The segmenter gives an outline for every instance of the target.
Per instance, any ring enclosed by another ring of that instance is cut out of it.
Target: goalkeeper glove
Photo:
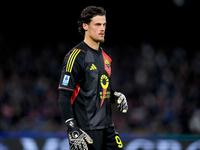
[[[93,141],[90,136],[78,127],[76,121],[72,118],[73,119],[69,119],[65,122],[67,125],[67,129],[69,141],[70,146],[70,150],[88,150],[88,148],[87,144],[88,143],[88,144],[92,144],[93,142]],[[88,142],[87,143],[86,144],[86,140]]]
[[[128,106],[127,101],[125,95],[120,92],[114,92],[115,100],[115,101],[118,105],[119,112],[120,110],[122,113],[126,113],[128,109]]]

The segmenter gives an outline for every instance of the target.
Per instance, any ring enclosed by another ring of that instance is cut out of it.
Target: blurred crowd
[[[115,104],[112,105],[113,111],[113,118],[117,132],[148,133],[162,134],[166,133],[171,134],[195,134],[200,133],[200,50],[187,50],[181,47],[175,47],[165,46],[157,48],[153,47],[151,43],[143,42],[138,46],[130,45],[124,46],[110,45],[105,47],[107,52],[111,54],[113,60],[112,69],[112,85],[113,89],[120,91],[126,95],[129,106],[128,114],[123,114],[119,112]],[[53,46],[49,44],[38,47],[34,47],[27,44],[16,47],[6,43],[0,42],[0,131],[66,131],[66,127],[58,106],[58,91],[57,89],[61,71],[61,66],[64,56],[74,45],[64,42],[59,42]]]

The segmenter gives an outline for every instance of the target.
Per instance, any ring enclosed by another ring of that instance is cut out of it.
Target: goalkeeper
[[[105,50],[100,47],[100,43],[104,42],[106,23],[106,12],[103,7],[89,6],[84,9],[81,14],[78,22],[79,28],[79,32],[84,36],[84,40],[69,51],[65,57],[63,63],[59,87],[59,106],[66,123],[70,147],[71,150],[111,150],[119,150],[123,149],[123,145],[118,134],[115,130],[114,125],[112,120],[111,103],[116,103],[119,109],[122,113],[126,113],[128,109],[126,98],[122,93],[114,91],[111,87],[111,66],[112,60],[109,54]]]

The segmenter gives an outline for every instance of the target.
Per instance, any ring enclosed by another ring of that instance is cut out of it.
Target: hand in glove
[[[66,121],[68,130],[66,131],[68,131],[68,135],[70,147],[70,150],[88,150],[88,148],[87,143],[92,145],[93,141],[90,136],[78,127],[77,128],[77,124],[75,120],[74,119],[70,119]]]
[[[114,92],[115,97],[115,101],[118,105],[119,111],[123,112],[121,113],[126,113],[128,109],[128,106],[127,101],[125,95],[120,92]]]

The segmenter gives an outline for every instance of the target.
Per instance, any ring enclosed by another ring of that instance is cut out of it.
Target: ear
[[[83,28],[86,32],[88,29],[88,24],[84,23],[83,24]]]

